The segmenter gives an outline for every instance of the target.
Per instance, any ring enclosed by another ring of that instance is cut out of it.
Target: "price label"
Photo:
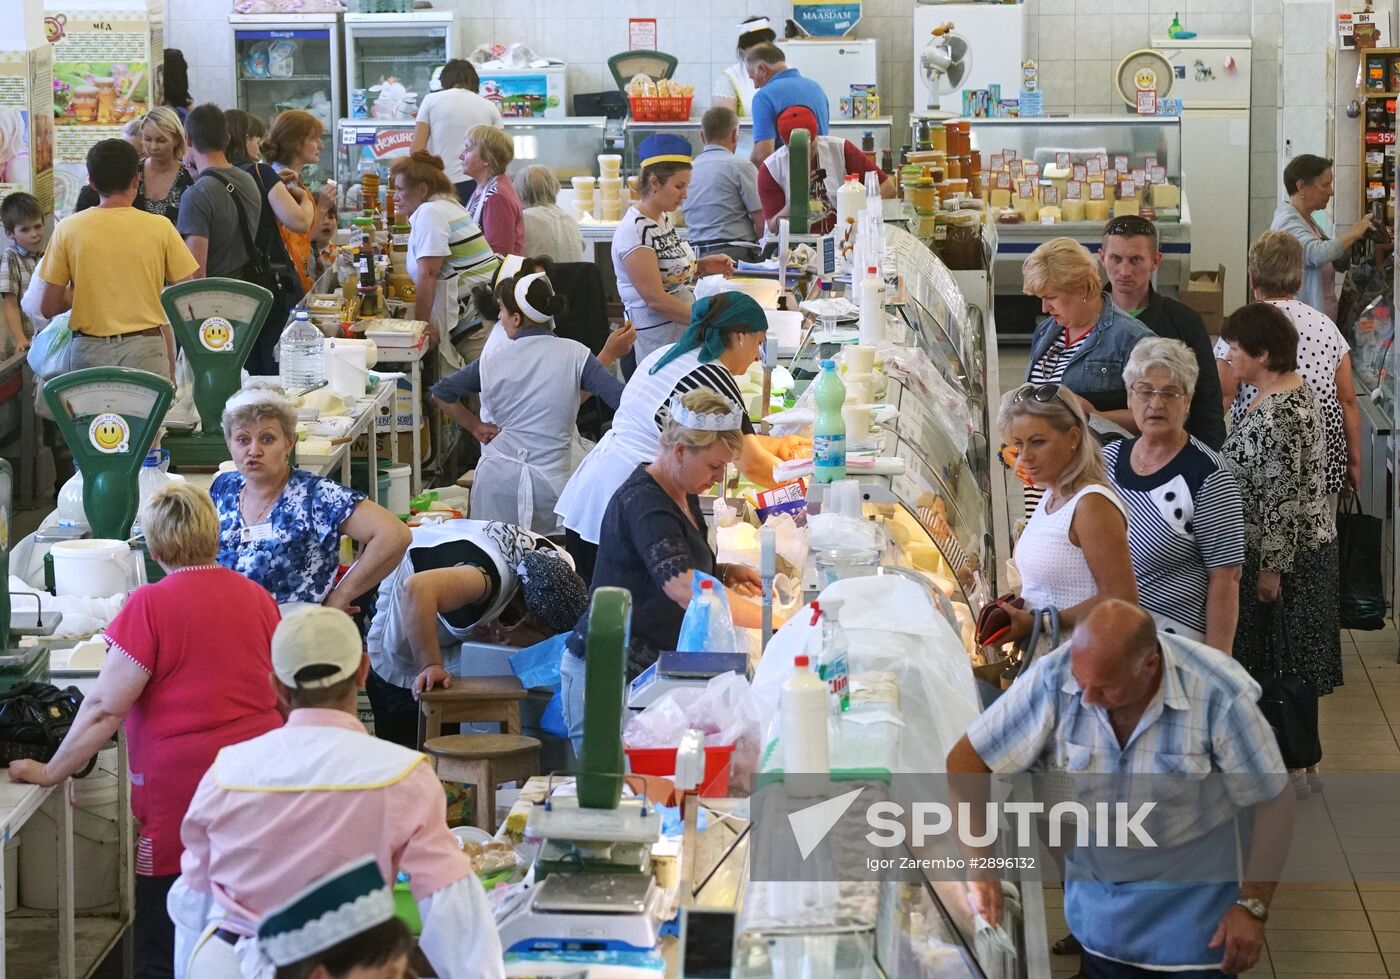
[[[1105,200],[1105,184],[1101,181],[1089,183],[1089,200]]]
[[[1019,151],[1012,149],[1005,149],[1003,152],[1004,156],[1007,161],[1016,160],[1019,156]]]
[[[1009,170],[1012,176],[1019,179],[1023,175],[1024,169],[1023,161],[1016,159],[1011,159],[1009,166]]]
[[[1058,188],[1051,184],[1042,188],[1041,193],[1042,204],[1049,206],[1059,205],[1060,200]]]
[[[1041,169],[1038,163],[1031,161],[1026,161],[1024,165],[1024,175],[1033,180],[1040,178]]]
[[[991,170],[996,171],[1000,170],[1004,167],[1005,156],[1001,153],[995,153],[990,156],[989,166]]]
[[[1011,173],[1007,171],[998,171],[994,180],[996,189],[1011,190],[1013,186],[1012,177]]]
[[[1114,156],[1113,161],[1114,170],[1119,173],[1128,173],[1130,169],[1129,162],[1129,156],[1120,154]]]
[[[1144,186],[1147,182],[1148,178],[1146,169],[1140,168],[1134,168],[1131,175],[1133,182],[1139,186]]]
[[[1056,156],[1056,166],[1061,169],[1069,169],[1071,166],[1071,154],[1066,151],[1057,151]]]
[[[1081,163],[1072,165],[1072,178],[1077,181],[1083,182],[1088,180],[1088,169],[1086,164]]]
[[[1167,182],[1166,167],[1159,165],[1155,165],[1149,169],[1149,181],[1153,184],[1164,184]]]
[[[1145,156],[1144,163],[1144,168],[1150,171],[1153,168],[1159,164],[1159,160],[1157,156],[1153,155]]]
[[[1086,161],[1086,177],[1091,178],[1097,176],[1101,176],[1103,172],[1103,161],[1097,157],[1092,157]]]
[[[1024,199],[1030,199],[1034,197],[1035,193],[1035,183],[1030,180],[1022,180],[1018,186],[1018,196]]]
[[[1136,194],[1136,184],[1132,179],[1120,180],[1118,184],[1118,197],[1125,200],[1135,198]]]
[[[1067,182],[1065,192],[1065,198],[1068,200],[1078,200],[1082,199],[1083,191],[1083,182],[1077,179],[1073,179]]]

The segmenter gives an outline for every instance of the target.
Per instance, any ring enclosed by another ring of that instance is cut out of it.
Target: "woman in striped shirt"
[[[1187,433],[1185,426],[1200,369],[1191,350],[1178,340],[1151,338],[1135,346],[1123,374],[1139,437],[1110,443],[1103,452],[1109,478],[1129,513],[1128,542],[1142,606],[1152,615],[1161,631],[1188,637],[1230,654],[1239,611],[1239,580],[1244,558],[1244,518],[1239,488],[1223,457]]]

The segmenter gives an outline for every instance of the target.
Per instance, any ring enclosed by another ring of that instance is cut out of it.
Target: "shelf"
[[[416,64],[439,64],[445,59],[445,55],[441,57],[435,56],[403,57],[387,56],[359,56],[356,60],[361,63],[393,63]]]
[[[1389,92],[1367,91],[1362,94],[1362,98],[1400,98],[1400,92]]]
[[[331,81],[331,74],[302,74],[274,77],[264,77],[240,76],[238,80],[240,83],[247,82],[301,82],[308,81],[327,82]]]

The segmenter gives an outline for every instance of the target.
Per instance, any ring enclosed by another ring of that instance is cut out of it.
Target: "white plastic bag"
[[[731,761],[730,795],[747,795],[750,777],[757,769],[762,741],[762,715],[746,677],[732,672],[713,677],[704,689],[682,688],[671,691],[631,718],[624,729],[624,744],[630,748],[677,748],[684,731],[692,728],[704,732],[706,746],[735,745]]]
[[[732,652],[744,650],[738,643],[724,587],[715,577],[697,571],[692,577],[692,597],[685,614],[676,647],[678,651],[699,652]],[[708,581],[710,588],[704,587]]]

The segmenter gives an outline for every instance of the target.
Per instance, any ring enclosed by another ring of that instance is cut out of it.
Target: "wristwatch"
[[[1268,909],[1264,902],[1256,898],[1246,897],[1242,897],[1233,902],[1237,905],[1241,906],[1260,922],[1266,922],[1268,918]]]

